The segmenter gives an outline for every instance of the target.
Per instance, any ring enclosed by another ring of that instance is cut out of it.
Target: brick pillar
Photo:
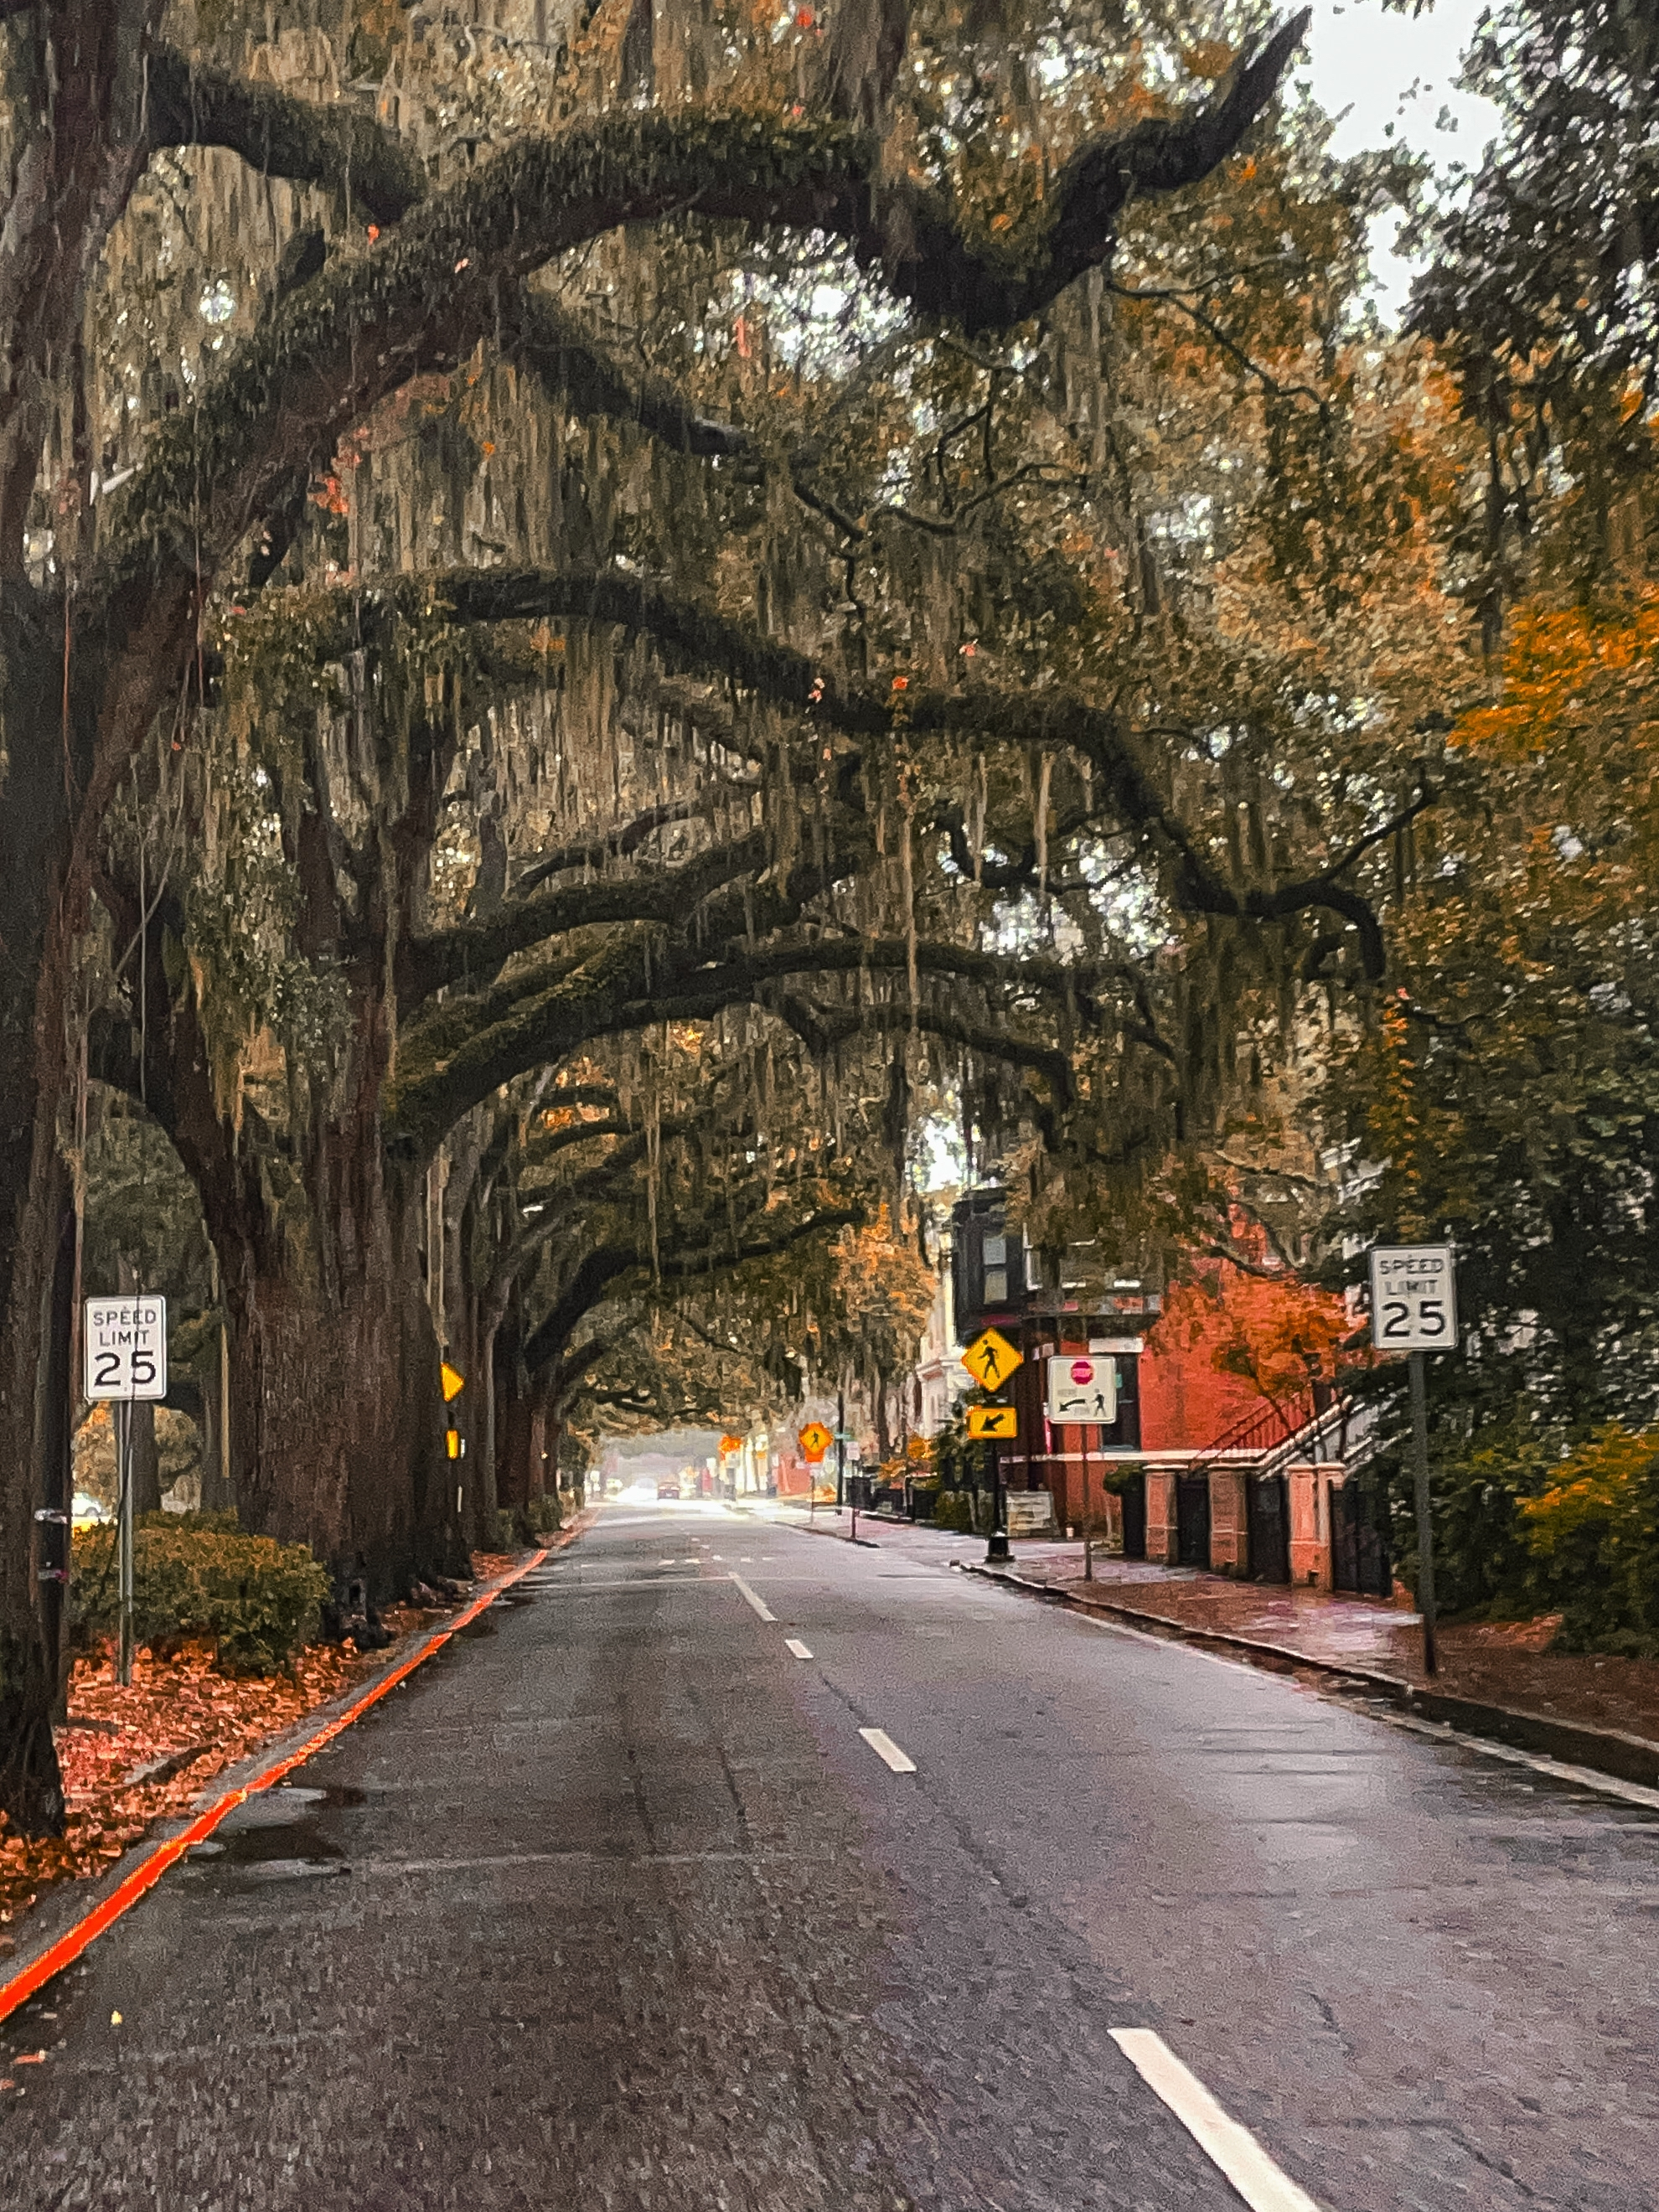
[[[1212,1571],[1241,1578],[1249,1572],[1246,1478],[1243,1469],[1212,1466],[1209,1472],[1210,1506],[1210,1565]]]
[[[1328,1463],[1292,1463],[1286,1471],[1291,1519],[1290,1556],[1291,1585],[1329,1592],[1334,1587],[1329,1490],[1342,1485],[1344,1468]]]
[[[1179,1559],[1176,1469],[1148,1466],[1145,1474],[1146,1561],[1175,1565]]]
[[[1121,1497],[1115,1492],[1098,1491],[1095,1494],[1096,1516],[1100,1547],[1108,1555],[1122,1558],[1124,1550],[1123,1511]]]

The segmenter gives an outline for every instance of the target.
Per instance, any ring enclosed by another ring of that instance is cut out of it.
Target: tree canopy
[[[1308,22],[1245,6],[803,9],[592,6],[44,0],[1,12],[9,198],[0,253],[0,580],[9,922],[0,1083],[6,1408],[33,1433],[41,1341],[67,1337],[75,1139],[89,1095],[171,1148],[216,1256],[233,1387],[232,1467],[243,1517],[383,1594],[449,1566],[531,1501],[557,1430],[703,1415],[726,1386],[763,1405],[825,1378],[903,1365],[927,1306],[917,1182],[930,1120],[1000,1171],[1040,1255],[1086,1235],[1133,1272],[1236,1245],[1242,1208],[1310,1264],[1342,1233],[1330,1160],[1383,1164],[1360,1207],[1474,1224],[1518,1283],[1544,1199],[1533,1070],[1570,1033],[1601,1072],[1573,1172],[1611,1222],[1638,1176],[1642,937],[1634,902],[1645,712],[1620,689],[1649,655],[1645,605],[1592,601],[1632,556],[1621,486],[1645,458],[1641,344],[1630,314],[1504,292],[1499,203],[1532,190],[1553,112],[1525,95],[1567,13],[1517,3],[1509,141],[1438,230],[1413,332],[1385,331],[1364,298],[1368,223],[1415,182],[1397,157],[1332,158],[1328,120],[1283,88]],[[31,1534],[46,1437],[0,1499],[0,1797],[18,1819],[56,1817]],[[447,1461],[439,1355],[468,1372],[466,1480]],[[1591,58],[1609,134],[1636,101],[1613,29]],[[1521,1157],[1528,1206],[1504,1208],[1484,1162]],[[1597,189],[1640,200],[1636,149]],[[1578,752],[1589,772],[1564,805],[1559,763]]]

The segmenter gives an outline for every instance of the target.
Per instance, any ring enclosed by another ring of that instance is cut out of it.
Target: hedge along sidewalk
[[[957,1558],[949,1565],[1085,1614],[1103,1615],[1146,1632],[1188,1643],[1276,1671],[1315,1674],[1335,1688],[1385,1703],[1418,1721],[1442,1726],[1569,1767],[1608,1776],[1650,1792],[1659,1791],[1659,1741],[1633,1732],[1597,1726],[1576,1715],[1533,1711],[1484,1696],[1459,1694],[1459,1671],[1454,1663],[1429,1687],[1425,1678],[1381,1671],[1358,1659],[1318,1649],[1316,1634],[1282,1642],[1160,1608],[1187,1590],[1213,1613],[1234,1611],[1241,1621],[1289,1594],[1190,1571],[1085,1582],[1069,1576],[1025,1572]],[[1295,1614],[1312,1628],[1322,1617],[1353,1610],[1356,1601],[1297,1592]],[[1653,1694],[1659,1694],[1659,1668],[1650,1662],[1560,1654],[1576,1668],[1647,1668],[1655,1677]],[[1413,1633],[1413,1620],[1393,1613],[1388,1626],[1401,1635]],[[1440,1640],[1470,1633],[1454,1626]],[[1537,1662],[1552,1657],[1547,1652],[1522,1656]],[[1380,1602],[1374,1607],[1380,1621],[1390,1613]]]
[[[64,1927],[63,1909],[36,1908],[43,1923],[27,1957],[0,1987],[0,2021],[7,2018],[82,1954],[94,1941],[134,1906],[185,1852],[207,1838],[235,1808],[275,1785],[347,1729],[516,1582],[583,1534],[593,1516],[586,1511],[421,1640],[408,1656],[395,1657],[366,1683],[360,1682],[331,1715],[326,1707],[316,1709],[299,1729],[265,1746],[245,1764],[244,1778],[218,1777],[210,1800],[171,1833],[135,1846],[94,1887],[101,1893]],[[51,1904],[67,1899],[61,1891]]]

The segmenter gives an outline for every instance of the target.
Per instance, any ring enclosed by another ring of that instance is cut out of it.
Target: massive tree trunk
[[[228,1291],[239,1509],[247,1528],[307,1546],[328,1565],[343,1595],[357,1581],[375,1601],[401,1595],[421,1571],[464,1572],[467,1557],[456,1510],[454,1473],[445,1454],[437,1342],[418,1267],[416,1232],[419,1199],[387,1186],[380,1169],[378,1133],[371,1127],[354,1166],[360,1194],[352,1207],[313,1208],[307,1237],[292,1240],[264,1219],[214,1228]]]
[[[55,1136],[58,1102],[66,1066],[69,1015],[67,933],[60,904],[70,858],[65,769],[60,750],[39,741],[61,719],[52,677],[62,654],[54,655],[42,604],[20,584],[7,587],[0,614],[0,714],[7,743],[3,804],[0,804],[0,880],[5,884],[4,974],[0,981],[0,1434],[7,1439],[0,1490],[0,1804],[23,1833],[57,1832],[64,1803],[51,1726],[54,1674],[41,1608],[41,1528],[33,1520],[40,1456],[39,1380],[55,1256],[70,1192]]]
[[[522,1541],[530,1539],[530,1509],[546,1493],[546,1382],[527,1372],[523,1359],[523,1310],[516,1287],[507,1313],[495,1332],[492,1364],[494,1379],[496,1498],[501,1508],[514,1514],[516,1533]]]

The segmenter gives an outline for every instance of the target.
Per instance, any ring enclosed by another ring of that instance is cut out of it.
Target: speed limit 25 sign
[[[1372,1337],[1377,1349],[1398,1351],[1447,1351],[1458,1343],[1454,1258],[1448,1246],[1374,1247],[1370,1255]]]
[[[125,1297],[88,1299],[85,1303],[83,1396],[88,1400],[161,1400],[167,1389],[166,1300],[158,1296],[134,1292]]]

